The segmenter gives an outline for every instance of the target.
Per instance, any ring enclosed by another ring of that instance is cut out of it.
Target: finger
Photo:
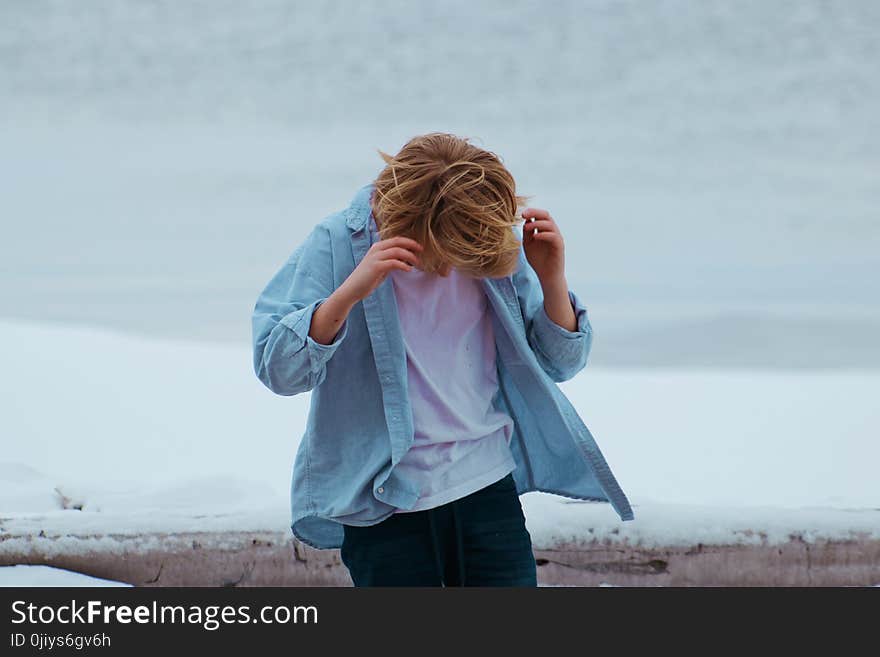
[[[523,228],[524,233],[533,234],[535,228],[540,232],[557,232],[557,227],[555,223],[549,220],[543,219],[537,219],[533,222],[528,220],[524,223]]]
[[[533,217],[537,219],[553,219],[550,215],[549,211],[539,208],[533,208],[529,207],[524,210],[521,214],[522,217],[528,219]]]
[[[420,262],[418,255],[413,253],[409,250],[401,247],[392,247],[382,251],[379,255],[380,260],[396,259],[411,263],[415,265]]]
[[[398,236],[376,242],[384,249],[397,246],[412,249],[419,251],[423,251],[423,246],[415,240],[402,236]]]
[[[384,260],[379,263],[381,271],[388,272],[395,268],[403,271],[410,271],[413,269],[413,265],[397,259],[391,259],[387,260]]]
[[[558,227],[547,220],[535,220],[533,221],[526,221],[522,228],[524,241],[530,243],[532,237],[545,232],[551,233],[558,232]]]
[[[537,241],[562,244],[563,242],[561,235],[558,233],[551,232],[540,232],[536,235],[532,236],[532,241]]]

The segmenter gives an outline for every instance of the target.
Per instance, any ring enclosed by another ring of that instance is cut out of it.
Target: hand
[[[547,210],[536,208],[527,208],[520,214],[526,220],[523,229],[523,246],[528,261],[538,276],[543,287],[558,284],[565,280],[564,267],[564,241],[557,225]],[[529,221],[532,217],[536,221]],[[534,233],[537,228],[537,234]]]
[[[564,272],[564,241],[556,223],[545,209],[527,208],[520,215],[526,219],[523,229],[523,245],[528,261],[538,276],[544,295],[544,307],[547,314],[556,324],[570,331],[577,330],[577,319],[571,302],[568,295],[568,288]],[[536,221],[529,221],[533,216]]]
[[[363,299],[370,295],[386,277],[391,270],[398,269],[405,271],[409,271],[420,262],[418,254],[424,249],[416,240],[399,236],[375,242],[370,248],[365,256],[340,287],[350,299],[355,302]]]

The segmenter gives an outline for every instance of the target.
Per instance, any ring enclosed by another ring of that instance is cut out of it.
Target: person
[[[521,208],[528,197],[517,195],[514,179],[499,156],[453,134],[437,132],[412,137],[394,157],[379,150],[386,165],[375,180],[360,188],[349,206],[320,221],[261,292],[253,311],[254,370],[272,392],[288,396],[311,391],[309,414],[294,463],[291,487],[292,531],[297,539],[317,549],[337,548],[355,586],[537,586],[537,566],[519,495],[529,491],[543,491],[577,499],[610,502],[622,520],[633,520],[633,511],[589,430],[556,384],[574,377],[586,364],[593,337],[586,309],[565,278],[565,244],[559,225],[546,209]]]

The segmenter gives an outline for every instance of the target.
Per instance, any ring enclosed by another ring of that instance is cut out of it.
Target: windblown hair
[[[497,155],[468,143],[467,139],[446,133],[435,132],[414,137],[393,157],[379,150],[380,155],[387,165],[376,179],[372,207],[381,239],[403,236],[416,240],[423,246],[419,268],[426,272],[439,273],[447,264],[470,276],[494,278],[510,275],[516,270],[521,246],[513,227],[524,220],[515,214],[530,196],[517,196],[514,179]]]

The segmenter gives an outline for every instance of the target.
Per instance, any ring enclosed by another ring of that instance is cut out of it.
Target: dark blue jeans
[[[512,475],[508,475],[497,482],[469,495],[437,507],[414,512],[396,513],[376,524],[368,526],[345,525],[341,557],[356,586],[537,586],[536,567],[530,536],[525,525],[525,519]]]

